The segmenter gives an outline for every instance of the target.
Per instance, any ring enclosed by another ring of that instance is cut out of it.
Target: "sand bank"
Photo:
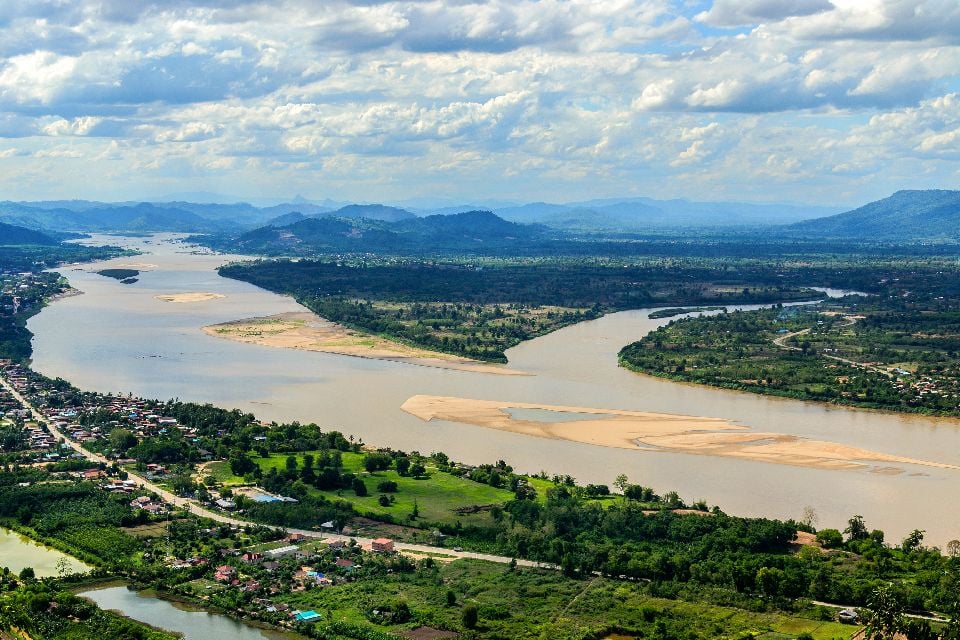
[[[167,294],[155,296],[156,299],[168,302],[179,303],[188,303],[201,302],[225,298],[224,294],[204,292],[192,292],[190,293]]]
[[[350,356],[392,361],[422,366],[501,375],[528,375],[522,372],[509,369],[501,365],[487,363],[409,346],[377,336],[349,329],[308,312],[292,312],[266,317],[241,320],[204,327],[204,332],[214,336],[257,345],[331,353]]]
[[[947,469],[960,469],[953,465],[892,455],[827,441],[810,440],[793,435],[754,431],[725,419],[646,412],[628,411],[418,395],[406,400],[401,409],[426,421],[437,419],[508,431],[538,437],[568,440],[607,447],[741,458],[785,465],[831,469],[867,469],[880,473],[903,473],[903,469],[889,464],[905,464]],[[532,409],[556,413],[563,421],[552,422],[548,413],[543,420],[518,419],[509,414],[508,409]],[[583,419],[565,420],[563,414],[587,414]]]

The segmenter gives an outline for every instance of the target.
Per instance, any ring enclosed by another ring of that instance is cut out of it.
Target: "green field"
[[[392,516],[398,522],[406,519],[413,511],[416,503],[420,520],[431,523],[454,524],[459,521],[463,524],[483,525],[492,524],[492,518],[486,509],[471,513],[456,510],[504,504],[515,496],[509,489],[496,488],[438,470],[435,466],[427,466],[428,477],[416,478],[400,475],[393,469],[371,473],[364,471],[362,454],[346,452],[342,455],[343,469],[358,475],[365,483],[370,494],[360,498],[350,489],[323,491],[310,487],[311,494],[348,502],[361,514]],[[232,474],[227,462],[215,462],[207,466],[210,473],[217,481],[229,486],[244,484],[244,479]],[[258,457],[253,459],[265,474],[272,468],[282,470],[286,467],[287,454],[273,454],[266,458]],[[381,493],[377,491],[377,484],[387,480],[397,482],[398,491],[390,494],[395,500],[390,506],[381,506],[378,500]],[[532,478],[528,481],[536,488],[540,497],[545,496],[547,488],[554,486],[550,481]],[[297,454],[298,465],[302,465],[304,454]]]

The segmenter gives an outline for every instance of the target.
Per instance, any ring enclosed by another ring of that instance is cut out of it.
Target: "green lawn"
[[[389,515],[398,521],[404,521],[417,504],[421,520],[433,523],[457,523],[481,525],[492,522],[489,512],[469,513],[457,513],[456,509],[460,508],[501,504],[513,498],[513,493],[507,489],[500,489],[442,472],[431,466],[427,467],[429,477],[418,479],[400,476],[394,469],[369,473],[363,469],[363,454],[342,453],[343,468],[356,474],[364,480],[369,493],[367,497],[357,497],[351,489],[324,491],[310,489],[314,494],[347,501],[353,505],[358,513],[374,515]],[[244,483],[243,479],[232,474],[226,462],[216,462],[207,467],[217,481],[229,486]],[[390,494],[396,501],[387,507],[379,505],[377,483],[390,479],[398,484],[398,492]],[[273,454],[266,458],[255,457],[254,460],[266,474],[272,468],[285,469],[288,454]],[[542,498],[547,489],[553,486],[551,482],[533,478],[531,482]],[[302,466],[304,454],[296,454],[298,465]]]

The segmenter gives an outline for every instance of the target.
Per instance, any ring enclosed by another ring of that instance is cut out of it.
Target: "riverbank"
[[[728,420],[707,417],[514,402],[500,402],[465,398],[418,395],[408,399],[400,408],[424,421],[443,420],[537,437],[564,440],[607,447],[739,458],[793,466],[841,470],[867,469],[881,474],[900,474],[906,471],[899,467],[871,465],[867,463],[901,464],[955,470],[960,467],[944,463],[888,454],[833,442],[808,439],[788,434],[754,431]],[[544,420],[523,419],[511,414],[511,410],[540,411]]]
[[[245,319],[203,327],[205,334],[245,343],[280,348],[322,352],[364,358],[391,361],[422,366],[507,376],[528,375],[522,372],[491,364],[410,346],[375,335],[353,330],[326,320],[310,312],[289,312],[265,317]]]

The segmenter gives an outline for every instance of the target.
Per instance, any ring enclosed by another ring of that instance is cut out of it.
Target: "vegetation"
[[[630,266],[559,261],[523,263],[413,262],[340,263],[316,261],[280,261],[229,265],[221,269],[221,274],[291,295],[319,315],[352,328],[379,334],[429,349],[487,361],[506,362],[505,350],[520,342],[576,322],[595,318],[609,311],[647,306],[668,302],[691,304],[709,300],[733,303],[810,299],[817,294],[807,289],[786,286],[758,269],[745,274],[707,266],[669,267],[659,263]]]
[[[934,275],[924,282],[888,278],[879,294],[865,298],[856,296],[809,307],[780,308],[687,319],[671,323],[621,350],[620,363],[634,370],[668,378],[754,392],[872,408],[943,415],[960,415],[960,322],[955,269]]]

